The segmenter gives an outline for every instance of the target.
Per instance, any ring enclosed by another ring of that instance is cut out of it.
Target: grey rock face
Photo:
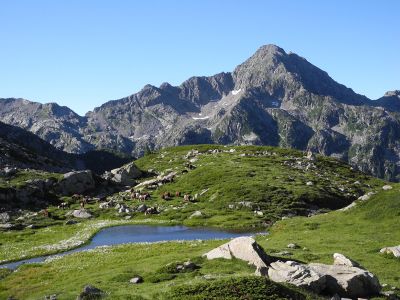
[[[123,185],[131,185],[135,184],[135,179],[139,178],[142,174],[142,173],[136,166],[133,162],[130,163],[120,168],[114,169],[109,172],[105,173],[103,177],[110,180]]]
[[[61,193],[65,195],[80,194],[95,188],[95,183],[91,171],[86,170],[84,171],[79,171],[71,172],[64,174],[64,178],[59,182],[59,188]]]
[[[139,92],[128,97],[108,102],[81,117],[67,108],[52,104],[40,104],[19,99],[1,99],[0,104],[0,121],[27,129],[59,148],[73,153],[82,153],[92,149],[105,149],[138,155],[142,155],[146,150],[178,145],[207,143],[272,145],[312,151],[342,159],[361,170],[382,178],[393,180],[400,180],[400,118],[398,114],[400,107],[399,91],[388,92],[383,98],[373,101],[336,82],[326,73],[294,53],[288,53],[275,45],[267,45],[260,48],[256,53],[230,73],[222,73],[207,77],[193,77],[175,87],[165,83],[158,87],[147,85]]]

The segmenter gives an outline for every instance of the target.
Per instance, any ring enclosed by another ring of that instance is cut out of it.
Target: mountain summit
[[[21,127],[38,135],[60,149],[75,153],[81,153],[94,149],[107,149],[141,156],[146,149],[156,149],[167,146],[204,143],[269,145],[302,149],[309,149],[322,154],[339,158],[362,170],[383,178],[394,180],[400,179],[400,104],[399,91],[390,92],[380,99],[373,101],[334,81],[327,73],[296,54],[290,53],[275,45],[265,45],[260,48],[247,60],[236,67],[232,73],[222,73],[206,77],[191,77],[177,87],[164,82],[160,87],[147,85],[137,93],[121,99],[108,102],[81,117],[67,108],[52,104],[40,104],[19,99],[4,99],[0,101],[0,121]]]

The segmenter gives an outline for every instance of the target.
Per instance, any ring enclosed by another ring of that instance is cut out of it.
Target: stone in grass
[[[189,219],[202,217],[203,215],[201,211],[196,211],[190,215]]]
[[[385,185],[381,188],[384,190],[391,190],[392,188],[392,186],[390,185]]]
[[[139,284],[143,282],[143,278],[141,276],[137,275],[135,276],[129,280],[130,283],[135,284]]]
[[[78,218],[87,219],[92,217],[92,215],[85,209],[80,209],[78,210],[74,210],[72,214],[74,217]]]
[[[107,295],[105,293],[105,292],[91,285],[85,285],[82,292],[81,292],[79,296],[77,296],[76,300],[83,300],[96,299],[100,299]]]
[[[300,246],[294,243],[291,243],[287,245],[287,248],[292,249],[296,249],[300,248]]]
[[[380,253],[388,254],[392,254],[395,257],[400,257],[400,245],[397,246],[389,247],[382,248],[380,251]]]
[[[268,264],[272,259],[266,254],[262,248],[253,238],[249,237],[238,237],[208,252],[203,255],[205,257],[209,260],[220,258],[230,259],[235,258],[245,261],[252,265],[256,267],[256,275],[265,275],[268,268]]]

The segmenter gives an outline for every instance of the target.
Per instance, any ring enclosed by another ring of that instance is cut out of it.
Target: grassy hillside
[[[286,216],[305,215],[316,212],[320,213],[345,206],[362,194],[375,189],[380,189],[384,182],[353,170],[349,166],[334,159],[319,156],[315,161],[308,160],[303,152],[281,148],[252,146],[230,147],[212,145],[188,146],[165,149],[160,152],[147,155],[136,161],[137,166],[144,170],[150,170],[154,173],[165,174],[174,171],[177,175],[173,182],[164,185],[155,190],[148,190],[152,199],[146,201],[146,206],[157,206],[161,214],[146,216],[140,212],[123,213],[119,214],[114,208],[100,209],[98,203],[90,203],[86,207],[94,217],[89,220],[81,220],[75,225],[65,225],[66,221],[74,217],[66,216],[67,211],[58,209],[54,206],[47,207],[51,218],[46,218],[40,214],[31,214],[21,219],[18,215],[12,216],[11,222],[23,230],[0,231],[0,261],[15,260],[20,258],[58,252],[84,243],[93,234],[103,226],[144,222],[149,223],[183,224],[194,226],[207,226],[242,229],[255,228],[267,228],[274,222]],[[57,174],[20,172],[8,182],[2,181],[1,184],[14,185],[23,184],[31,176],[57,176]],[[142,203],[137,200],[132,200],[129,193],[121,192],[107,198],[124,204],[134,210]],[[174,197],[167,201],[160,198],[165,191],[175,195],[176,190],[193,196],[205,191],[195,202],[184,202],[182,197]],[[67,197],[62,197],[60,201],[71,202],[71,210],[79,208],[80,204]],[[190,217],[195,211],[201,211],[201,216]],[[154,177],[146,177],[138,181],[145,181]],[[190,163],[194,168],[187,168]],[[34,228],[24,228],[29,225]]]
[[[284,216],[307,215],[318,209],[325,210],[341,208],[350,203],[361,195],[374,188],[383,185],[382,181],[353,170],[347,165],[336,160],[320,156],[314,161],[307,160],[304,152],[280,148],[248,146],[232,147],[210,145],[186,146],[172,148],[140,158],[136,163],[139,168],[166,174],[172,171],[178,172],[178,176],[173,183],[164,185],[156,190],[148,190],[153,197],[149,203],[160,207],[162,212],[159,218],[175,220],[188,225],[197,225],[227,227],[265,227]],[[192,195],[199,194],[198,200],[193,203],[183,204],[181,198],[174,197],[169,201],[161,200],[161,195],[166,192],[173,194],[178,191]],[[199,218],[189,218],[194,211],[201,211],[203,216]],[[188,164],[193,165],[195,169],[187,169]]]

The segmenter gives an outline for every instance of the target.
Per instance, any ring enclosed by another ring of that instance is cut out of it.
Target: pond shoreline
[[[107,224],[107,226],[99,227],[97,231],[93,233],[87,241],[72,248],[62,249],[55,253],[48,253],[12,261],[2,262],[0,268],[5,268],[16,269],[21,265],[27,263],[34,263],[43,262],[50,258],[63,256],[78,252],[87,251],[99,247],[110,246],[133,243],[147,243],[172,242],[196,240],[220,240],[243,236],[255,235],[261,231],[249,230],[227,229],[203,227],[191,227],[174,224],[136,224],[122,222],[122,224]]]

